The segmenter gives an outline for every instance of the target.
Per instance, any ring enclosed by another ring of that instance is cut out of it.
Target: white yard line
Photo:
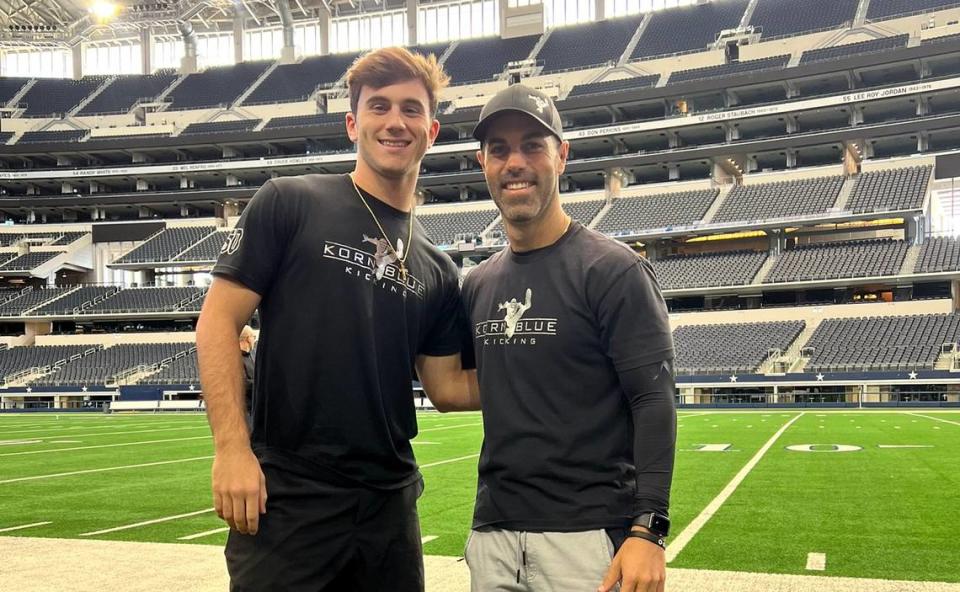
[[[421,540],[421,544],[425,544],[432,541],[437,539],[439,537],[434,535],[433,535],[429,535],[427,536],[423,536]]]
[[[14,445],[31,444],[40,443],[44,440],[35,439],[30,440],[6,440],[0,441],[0,446]]]
[[[188,540],[192,540],[209,536],[229,531],[231,527],[223,527],[180,537],[176,540],[180,540],[184,541]]]
[[[16,531],[25,529],[47,525],[53,523],[50,521],[43,521],[45,522],[40,522],[4,528],[0,529],[0,533]]]
[[[48,432],[47,437],[107,435],[125,433],[141,433],[136,431],[129,431],[125,432],[113,431],[90,434],[84,434],[74,433],[73,430],[94,428],[98,426],[83,425],[57,427],[49,426],[34,429],[8,430],[0,431],[0,436],[25,432]],[[198,429],[209,425],[205,422],[145,424],[116,425],[110,428],[114,430],[133,428],[151,428],[143,431],[159,431],[181,429]],[[27,437],[44,437],[44,434],[32,434]]]
[[[458,424],[450,426],[438,427],[424,429],[418,430],[419,433],[444,430],[465,427],[477,426],[482,425],[482,422],[474,422],[476,423],[462,424]]]
[[[727,485],[688,526],[671,541],[666,550],[666,562],[672,561],[713,516],[733,493],[776,441],[794,422],[805,414],[801,412],[786,423],[773,435]]]
[[[130,446],[194,440],[205,439],[213,439],[210,435],[192,437],[143,441],[85,446],[77,447],[61,448],[38,450],[24,451],[0,454],[0,457],[41,454],[71,451]]]
[[[481,455],[479,453],[465,456],[438,461],[420,466],[421,469],[426,468],[442,465],[469,459],[477,458]]]
[[[91,469],[67,472],[31,476],[0,480],[0,485],[4,484],[61,477],[112,471],[165,465],[196,461],[213,459],[215,457],[211,456],[206,456],[164,461],[160,461],[148,463]]]
[[[877,445],[878,448],[885,449],[904,449],[927,448],[932,448],[935,446],[929,445]]]
[[[111,431],[87,433],[78,433],[72,432],[64,433],[61,431],[45,436],[29,436],[32,438],[47,437],[45,438],[78,437],[108,436],[134,434],[149,433],[169,431],[205,429],[210,430],[207,424],[202,425],[157,428],[122,431]]]
[[[214,507],[203,510],[159,518],[140,522],[106,529],[78,534],[83,537],[95,536],[139,527],[154,524],[166,522],[199,515],[215,511]]]
[[[909,413],[911,415],[944,423],[960,426],[960,422],[952,421],[943,419],[936,417],[914,413]]]

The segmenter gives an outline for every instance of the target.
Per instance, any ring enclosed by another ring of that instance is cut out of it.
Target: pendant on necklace
[[[408,271],[403,261],[399,262],[400,273],[400,277],[405,286],[407,282]]]

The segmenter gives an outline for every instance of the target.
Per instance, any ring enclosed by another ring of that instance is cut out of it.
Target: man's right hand
[[[258,532],[259,515],[266,513],[267,494],[264,474],[257,458],[249,447],[232,450],[217,452],[214,459],[212,470],[212,483],[214,504],[217,515],[225,521],[232,528],[242,534],[254,535]]]

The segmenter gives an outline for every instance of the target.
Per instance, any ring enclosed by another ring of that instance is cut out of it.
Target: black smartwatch
[[[635,517],[631,526],[639,526],[647,528],[650,532],[660,537],[664,537],[668,536],[670,527],[670,521],[667,516],[654,512],[645,512]]]

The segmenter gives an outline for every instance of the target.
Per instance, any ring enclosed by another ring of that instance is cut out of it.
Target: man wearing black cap
[[[464,282],[463,297],[471,318],[482,405],[485,437],[479,464],[478,491],[472,531],[465,550],[474,592],[521,591],[614,590],[619,583],[621,592],[662,592],[665,578],[664,538],[670,529],[667,515],[675,445],[673,349],[667,311],[651,266],[628,247],[572,221],[560,206],[558,181],[569,153],[558,112],[549,97],[536,90],[517,84],[497,94],[484,108],[473,135],[482,143],[478,156],[492,197],[500,211],[510,245],[473,270]]]

